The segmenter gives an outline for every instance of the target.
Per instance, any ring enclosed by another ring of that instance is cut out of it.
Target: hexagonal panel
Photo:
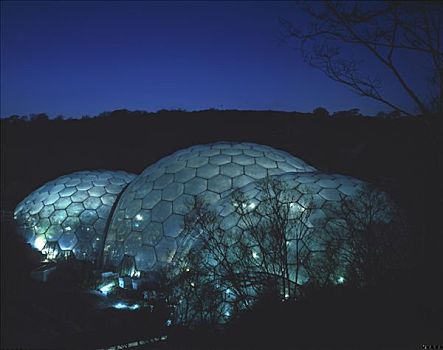
[[[174,182],[166,187],[163,191],[162,195],[162,199],[172,201],[174,200],[183,193],[184,189],[184,185],[181,183]]]
[[[236,177],[243,174],[243,166],[239,165],[235,163],[230,163],[220,166],[220,174],[225,175],[231,177]]]
[[[185,187],[184,192],[188,194],[195,195],[197,195],[201,193],[207,189],[207,181],[208,180],[196,177],[192,179],[185,183]]]
[[[162,222],[171,215],[172,211],[172,203],[168,201],[162,201],[153,207],[151,214],[151,220],[154,221],[158,222]]]
[[[223,175],[218,175],[208,180],[208,190],[210,190],[217,193],[221,193],[225,191],[230,190],[232,186],[232,181],[230,177]]]

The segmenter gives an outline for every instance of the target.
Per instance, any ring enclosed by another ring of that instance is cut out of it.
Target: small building
[[[36,280],[44,282],[48,281],[50,275],[56,270],[57,266],[55,263],[49,262],[50,263],[45,263],[41,264],[38,268],[34,269],[31,273],[31,277]]]

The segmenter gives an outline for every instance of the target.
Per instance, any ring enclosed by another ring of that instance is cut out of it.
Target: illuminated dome
[[[272,231],[270,219],[275,219],[276,213],[272,212],[277,206],[282,213],[277,214],[287,218],[284,229],[285,238],[287,242],[288,260],[294,262],[297,255],[303,256],[303,263],[298,265],[297,277],[294,265],[290,266],[289,277],[292,282],[299,284],[303,284],[310,278],[303,264],[311,264],[318,256],[324,253],[328,233],[331,233],[337,220],[342,219],[342,215],[340,206],[345,201],[360,195],[369,184],[348,176],[315,172],[309,173],[290,173],[271,177],[263,181],[257,181],[242,187],[234,198],[227,198],[220,201],[213,206],[214,211],[220,221],[219,225],[228,238],[228,245],[233,247],[230,259],[235,265],[236,253],[236,243],[248,236],[247,230],[253,225],[268,228]],[[260,251],[255,248],[263,242],[255,242],[251,235],[251,255],[259,266],[261,262]],[[210,255],[207,261],[214,261]]]
[[[177,266],[184,274],[189,276],[193,288],[200,284],[213,291],[212,315],[219,315],[219,321],[223,322],[230,318],[238,309],[254,303],[263,285],[255,282],[271,277],[279,282],[283,276],[287,282],[282,286],[277,284],[282,297],[288,298],[296,294],[297,288],[307,283],[311,278],[317,283],[327,285],[344,283],[347,278],[347,265],[350,260],[348,254],[354,249],[343,241],[349,242],[348,232],[360,236],[372,224],[378,225],[390,223],[395,216],[393,205],[385,193],[376,190],[366,183],[348,176],[315,172],[289,173],[270,177],[249,183],[211,206],[203,208],[203,212],[190,212],[192,226],[199,239],[193,246],[194,254],[180,256]],[[186,298],[182,298],[183,292],[180,288],[176,296],[180,301],[177,311],[178,320],[198,318],[206,319],[205,310],[195,308],[201,295],[194,297],[188,294]],[[215,225],[205,223],[203,227],[211,227],[207,232],[198,223],[198,217],[213,218]],[[210,215],[202,215],[206,210]],[[330,260],[332,249],[334,258]]]
[[[19,203],[14,212],[14,217],[18,231],[32,246],[53,259],[63,258],[73,252],[78,259],[86,259],[91,260],[96,258],[102,253],[104,237],[108,219],[113,205],[121,191],[131,182],[135,175],[120,171],[100,171],[82,171],[60,177],[47,183],[33,192],[20,203]]]
[[[104,251],[105,263],[119,267],[124,257],[133,257],[137,269],[145,272],[161,268],[174,261],[178,251],[186,250],[192,243],[183,236],[183,220],[193,203],[195,196],[203,198],[207,204],[212,204],[225,197],[235,188],[240,188],[258,179],[290,172],[307,172],[316,170],[299,159],[283,151],[266,146],[249,143],[224,143],[194,146],[177,152],[164,158],[150,166],[129,185],[122,195],[117,205],[109,228]]]

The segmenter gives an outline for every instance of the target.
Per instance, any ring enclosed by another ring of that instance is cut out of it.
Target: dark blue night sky
[[[356,95],[343,86],[331,81],[322,73],[306,65],[294,49],[295,43],[283,43],[279,18],[284,17],[302,25],[306,19],[292,2],[78,2],[1,2],[1,117],[44,112],[51,116],[63,115],[68,117],[91,115],[122,108],[152,111],[179,108],[194,110],[211,108],[228,109],[266,109],[308,112],[321,105],[331,111],[358,108],[365,114],[373,114],[386,108],[380,104]],[[407,100],[390,81],[385,81],[387,92],[406,108],[410,107]],[[384,76],[377,65],[367,62],[372,74]],[[402,65],[408,70],[415,58]]]

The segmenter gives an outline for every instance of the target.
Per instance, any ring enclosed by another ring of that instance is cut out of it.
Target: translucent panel
[[[184,161],[176,161],[175,163],[169,164],[165,167],[165,172],[167,173],[171,173],[173,174],[181,170],[186,167],[186,162]]]
[[[170,238],[164,238],[156,245],[155,249],[157,258],[159,262],[163,262],[163,263],[167,262],[171,262],[175,254],[177,248],[175,239]]]
[[[67,214],[70,216],[78,216],[85,209],[82,203],[71,203],[66,209]]]
[[[72,250],[76,244],[77,244],[78,240],[74,232],[65,232],[61,237],[58,242],[60,246],[61,249],[66,250]]]
[[[209,179],[219,174],[220,170],[219,166],[218,166],[211,164],[205,164],[205,165],[197,169],[197,176],[207,179]]]
[[[100,198],[94,197],[88,197],[83,203],[85,209],[92,209],[94,210],[98,208],[102,205],[102,200],[101,202]]]
[[[135,256],[139,250],[142,244],[142,236],[139,234],[131,234],[124,242],[125,254],[133,256]]]
[[[42,210],[44,206],[42,202],[37,202],[32,205],[29,211],[30,214],[33,215],[34,215],[40,212],[40,210]]]
[[[86,241],[90,242],[94,237],[96,232],[92,224],[90,225],[81,224],[77,229],[75,233],[79,241]]]
[[[261,166],[257,165],[252,165],[248,166],[245,166],[245,174],[251,177],[256,179],[260,179],[265,177],[267,176],[267,172],[266,169]]]
[[[184,168],[175,174],[175,181],[179,182],[184,183],[188,181],[194,177],[196,173],[196,169],[192,168]]]
[[[54,204],[55,209],[66,209],[72,202],[70,198],[68,197],[65,197],[58,199]]]
[[[53,193],[51,194],[45,199],[43,203],[46,205],[54,204],[60,197],[59,196],[57,193]]]
[[[226,148],[228,149],[223,149],[221,152],[221,154],[229,155],[231,156],[240,155],[244,152],[243,151],[242,149],[234,148]]]
[[[217,193],[221,193],[230,189],[231,189],[232,185],[232,181],[230,177],[223,175],[218,175],[208,180],[208,189],[212,191]]]
[[[172,211],[172,203],[167,201],[160,201],[152,210],[151,217],[151,221],[162,222],[165,220],[171,215]]]
[[[255,160],[257,164],[263,167],[268,168],[275,168],[277,167],[277,163],[274,161],[268,158],[264,157],[257,157]]]
[[[347,185],[341,185],[338,189],[341,193],[345,195],[352,196],[356,194],[358,190],[358,188],[353,186]]]
[[[100,197],[106,193],[105,187],[103,186],[95,186],[88,190],[89,195],[93,197]]]
[[[183,228],[183,224],[184,224],[182,215],[181,215],[174,214],[169,216],[169,218],[165,221],[163,225],[164,229],[164,234],[167,236],[175,238],[176,237],[182,232]]]
[[[65,220],[67,216],[67,212],[64,210],[57,210],[53,212],[54,213],[50,216],[50,220],[52,224],[60,224]]]
[[[143,233],[143,243],[149,245],[153,246],[157,244],[161,239],[163,236],[163,228],[162,224],[154,222],[149,223]]]
[[[87,209],[89,210],[84,210],[80,215],[79,217],[81,222],[84,224],[93,225],[94,223],[98,218],[98,216],[95,210],[91,210]]]
[[[241,154],[243,155],[233,156],[232,161],[240,165],[251,165],[255,163],[255,158],[247,155]]]
[[[276,161],[285,161],[285,158],[287,158],[287,155],[284,156],[276,153],[277,152],[273,152],[265,151],[265,156],[270,159]]]
[[[71,196],[72,201],[75,202],[83,202],[85,199],[89,197],[89,195],[87,191],[81,191],[79,190]]]
[[[74,187],[67,187],[65,188],[59,192],[59,196],[62,197],[68,197],[75,193],[78,190]]]
[[[319,181],[318,180],[318,185],[324,188],[336,188],[338,187],[338,183],[336,181],[329,179],[323,179]]]
[[[187,161],[187,166],[193,168],[198,168],[208,163],[208,158],[206,157],[196,157]]]
[[[188,195],[184,194],[177,198],[173,203],[173,212],[175,213],[184,215],[187,214],[194,204],[194,198],[192,195]]]
[[[220,194],[210,191],[206,191],[204,192],[198,196],[204,203],[209,204],[213,204],[217,202],[220,198],[221,197]]]
[[[46,219],[40,219],[36,225],[34,225],[34,230],[35,234],[43,234],[46,232],[50,225],[50,223],[49,219],[45,218]]]
[[[101,197],[101,199],[102,203],[106,205],[111,206],[113,205],[117,197],[116,195],[112,194],[107,194]]]
[[[106,192],[110,193],[111,194],[116,194],[120,193],[122,188],[120,186],[113,184],[107,184],[105,187]]]
[[[76,185],[77,189],[82,191],[86,191],[90,189],[93,186],[91,181],[82,181],[80,184]]]
[[[235,177],[240,175],[243,174],[243,166],[239,165],[235,163],[230,163],[228,164],[222,165],[220,168],[220,172],[223,176],[224,175],[231,177]]]
[[[235,188],[239,188],[244,186],[253,181],[254,179],[246,175],[242,175],[235,177],[233,180],[233,187]]]
[[[73,217],[69,216],[63,221],[62,226],[65,232],[76,231],[77,228],[80,224],[80,219],[77,217]]]
[[[217,155],[210,158],[209,162],[212,164],[217,165],[221,165],[230,163],[232,161],[232,157],[227,155],[221,154],[219,155]]]
[[[162,189],[164,188],[173,182],[174,176],[171,174],[164,174],[156,180],[155,180],[153,189]]]
[[[255,157],[259,157],[264,155],[263,152],[252,149],[247,149],[246,151],[245,149],[243,153],[248,156]]]
[[[162,192],[159,190],[153,190],[143,199],[142,203],[142,207],[145,209],[151,209],[161,200],[161,196]]]
[[[184,189],[184,185],[181,183],[174,182],[166,187],[163,191],[163,197],[161,197],[165,200],[173,201],[174,200],[183,193]]]
[[[135,200],[135,199],[127,206],[125,214],[126,219],[127,218],[133,218],[141,209],[142,205],[142,201],[138,199],[139,200]]]
[[[45,234],[47,240],[49,241],[53,241],[57,240],[61,237],[64,232],[63,227],[57,224],[51,224]]]
[[[196,177],[186,182],[184,192],[188,194],[195,195],[197,195],[201,193],[207,189],[207,180],[200,178]]]
[[[320,191],[319,194],[321,196],[327,200],[337,201],[340,200],[340,194],[337,190],[333,189],[324,189]]]
[[[73,177],[75,178],[73,178],[65,183],[65,186],[70,187],[75,186],[81,183],[81,178]]]
[[[156,262],[156,257],[154,248],[150,247],[143,247],[141,248],[140,248],[136,256],[135,255],[136,267],[137,269],[142,271],[146,271],[152,268]]]

